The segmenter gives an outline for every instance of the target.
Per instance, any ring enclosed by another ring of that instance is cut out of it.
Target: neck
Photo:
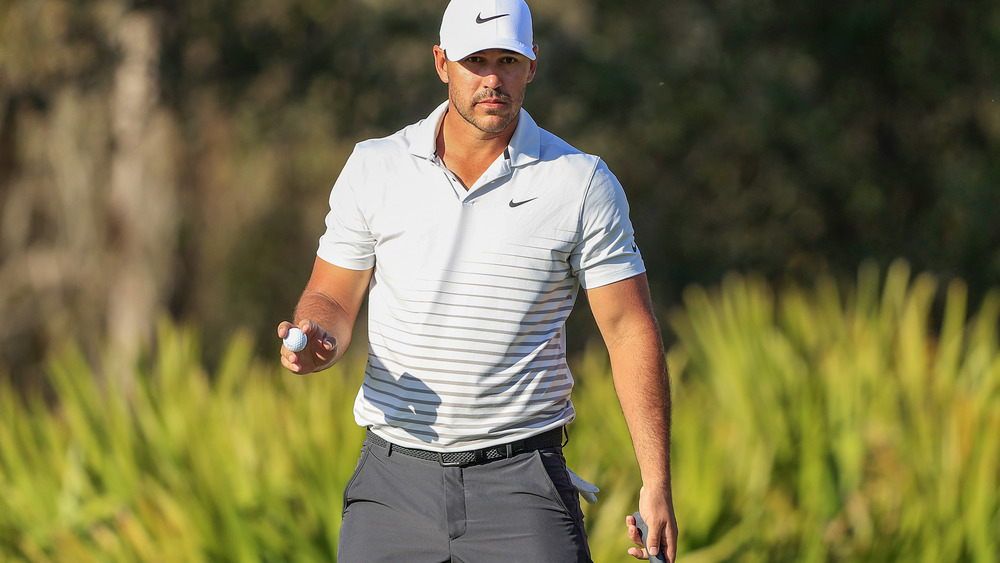
[[[493,162],[505,151],[516,128],[518,119],[514,120],[500,133],[485,133],[468,122],[456,111],[449,107],[436,138],[436,150],[438,157],[442,159],[446,167],[453,172],[463,185],[468,190]]]

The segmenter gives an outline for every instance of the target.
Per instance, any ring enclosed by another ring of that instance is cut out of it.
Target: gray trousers
[[[443,467],[438,462],[418,459],[366,441],[354,474],[345,488],[343,516],[338,549],[338,561],[342,563],[383,562],[443,563],[448,562],[471,563],[508,562],[528,563],[589,562],[590,558],[577,491],[570,479],[560,447],[519,453],[510,458],[464,467]]]

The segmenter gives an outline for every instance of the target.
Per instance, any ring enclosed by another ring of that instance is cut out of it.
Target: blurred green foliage
[[[254,356],[249,335],[238,333],[228,342],[222,362],[211,378],[202,363],[198,333],[161,323],[154,355],[137,370],[134,387],[122,388],[116,378],[100,379],[74,347],[52,360],[49,371],[57,391],[57,404],[51,409],[35,396],[24,406],[5,384],[0,414],[0,490],[0,558],[9,561],[330,561],[335,559],[340,499],[363,434],[351,420],[354,378],[345,378],[339,370],[310,380],[283,375]]]
[[[859,270],[856,283],[838,286],[832,279],[778,290],[756,277],[729,276],[718,289],[693,286],[670,318],[680,340],[669,351],[674,383],[673,475],[682,562],[995,562],[1000,554],[1000,350],[1000,292],[970,307],[964,283],[950,282],[941,323],[932,320],[932,303],[939,281],[925,274],[912,278],[907,264],[898,262],[883,276],[872,263]],[[133,387],[120,387],[120,380],[102,378],[72,346],[48,364],[57,392],[51,405],[33,393],[26,402],[0,381],[0,560],[37,562],[142,561],[331,561],[335,559],[343,487],[354,469],[363,433],[352,421],[351,406],[360,378],[363,349],[327,372],[299,378],[254,355],[250,335],[238,332],[223,347],[223,360],[214,372],[205,368],[201,347],[211,340],[194,331],[163,322],[153,351],[137,364]],[[565,454],[572,469],[601,488],[599,503],[583,507],[595,562],[628,561],[624,517],[635,508],[640,482],[628,433],[614,394],[605,348],[595,344],[574,362],[576,419]]]
[[[681,506],[690,507],[688,541],[703,548],[709,560],[772,561],[994,561],[1000,554],[997,527],[1000,522],[1000,443],[994,437],[1000,429],[1000,293],[991,291],[982,303],[969,308],[966,284],[957,280],[948,284],[940,322],[932,311],[939,281],[925,273],[911,280],[909,265],[896,261],[882,278],[874,263],[863,264],[855,283],[843,288],[827,277],[808,289],[793,285],[777,292],[759,278],[728,276],[718,291],[692,287],[672,319],[680,341],[670,354],[678,378],[675,461]]]

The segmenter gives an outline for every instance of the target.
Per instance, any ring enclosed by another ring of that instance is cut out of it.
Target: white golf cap
[[[444,13],[440,33],[440,47],[445,50],[447,58],[452,61],[459,61],[478,51],[494,48],[514,51],[534,60],[531,14],[525,0],[451,0]]]

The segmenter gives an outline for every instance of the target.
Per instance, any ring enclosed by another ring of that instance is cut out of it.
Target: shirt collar
[[[540,129],[527,112],[521,107],[516,129],[508,146],[508,150],[511,166],[516,167],[526,165],[539,159],[541,138]],[[436,153],[436,139],[438,131],[448,107],[449,102],[445,101],[432,111],[429,116],[403,132],[411,153],[418,157],[432,160]]]

